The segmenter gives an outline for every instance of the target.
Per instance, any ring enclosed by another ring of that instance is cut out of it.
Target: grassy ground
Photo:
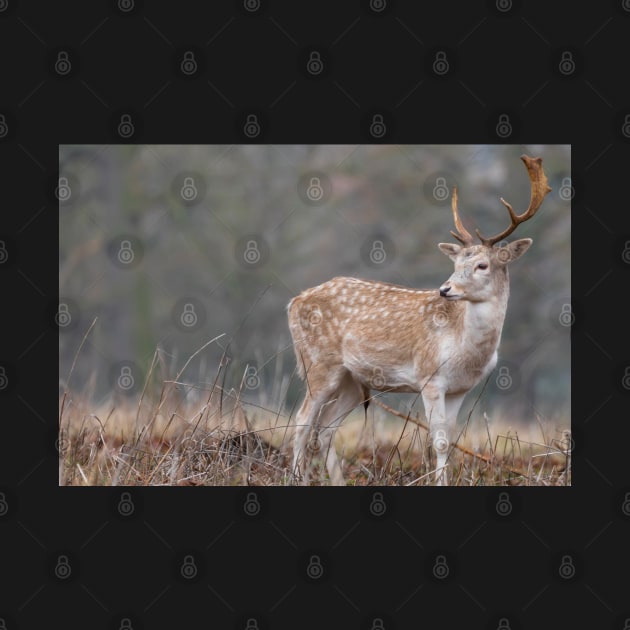
[[[59,485],[293,485],[300,482],[290,474],[294,417],[280,404],[277,411],[242,400],[241,391],[226,391],[216,384],[205,390],[194,390],[182,383],[166,382],[154,397],[144,393],[135,400],[126,398],[96,405],[86,397],[75,397],[67,388],[60,399]],[[452,486],[504,486],[509,485],[554,486],[571,484],[569,423],[561,427],[541,424],[535,417],[517,425],[481,417],[464,423],[449,458]],[[362,408],[350,414],[336,435],[336,443],[348,485],[389,485],[412,486],[432,484],[434,465],[422,419],[416,413],[406,414],[381,406],[375,400],[365,415]],[[315,452],[313,485],[328,484],[320,453]]]

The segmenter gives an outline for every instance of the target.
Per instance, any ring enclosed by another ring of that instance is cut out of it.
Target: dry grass
[[[60,403],[59,485],[291,485],[299,482],[290,472],[293,430],[292,420],[282,407],[277,412],[243,401],[240,390],[227,391],[215,383],[208,391],[197,391],[196,402],[189,401],[191,387],[179,382],[164,382],[161,392],[151,401],[146,394],[133,403],[127,399],[94,407],[87,399],[75,399],[67,391]],[[463,427],[449,458],[453,485],[465,486],[544,485],[570,485],[570,434],[534,421],[521,428],[490,422],[487,417]],[[375,400],[366,416],[362,409],[351,413],[337,433],[336,447],[341,456],[346,478],[351,485],[431,485],[434,469],[425,426],[414,414],[402,414]],[[328,484],[320,453],[314,452],[312,462],[317,470],[313,484]]]
[[[274,409],[243,399],[243,380],[237,388],[225,389],[225,361],[221,362],[214,382],[201,389],[179,379],[190,362],[209,342],[192,355],[173,380],[162,382],[159,392],[152,394],[149,386],[160,358],[156,351],[143,391],[135,400],[125,397],[94,405],[88,393],[76,397],[71,390],[73,364],[59,404],[59,484],[64,486],[103,485],[185,485],[250,486],[295,485],[300,481],[291,473],[293,414],[285,410],[284,398],[276,393]],[[536,419],[529,419],[518,426],[491,420],[485,414],[474,422],[469,415],[448,455],[452,486],[559,486],[571,484],[571,440],[568,421],[562,430]],[[405,486],[432,485],[435,471],[425,424],[416,412],[401,413],[375,399],[365,414],[362,409],[351,413],[337,432],[335,442],[349,486]],[[311,463],[315,469],[313,485],[328,484],[322,455],[312,440]],[[93,325],[85,335],[77,356]]]

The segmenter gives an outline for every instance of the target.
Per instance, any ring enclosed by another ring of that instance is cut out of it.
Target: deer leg
[[[296,424],[294,442],[293,465],[292,471],[295,476],[299,475],[301,462],[304,461],[304,469],[306,464],[304,455],[307,443],[312,429],[308,421],[311,404],[311,399],[308,392],[296,416]],[[306,475],[308,471],[302,470],[303,474]]]
[[[447,458],[450,453],[450,444],[455,438],[457,434],[456,431],[458,413],[465,397],[466,393],[461,394],[449,394],[445,395],[445,411],[448,430],[449,448],[448,446]]]
[[[314,394],[311,387],[311,391],[307,392],[303,403],[296,417],[296,429],[294,441],[293,472],[296,476],[301,472],[303,485],[308,485],[310,463],[309,456],[321,449],[321,440],[319,434],[319,428],[321,424],[321,418],[328,408],[335,406],[336,393],[342,379],[342,374],[331,376],[331,384]]]
[[[436,477],[435,482],[437,486],[448,485],[447,464],[448,449],[450,442],[450,429],[446,415],[445,396],[443,390],[431,384],[426,384],[422,391],[422,396],[425,409],[425,414],[429,422],[431,440],[433,448],[436,454]]]
[[[333,400],[329,403],[322,405],[317,424],[320,429],[319,435],[320,441],[318,445],[326,455],[326,466],[330,479],[331,485],[345,486],[342,468],[337,455],[334,443],[334,438],[338,428],[349,413],[356,407],[365,400],[364,388],[351,377],[350,373],[346,373],[338,387]]]

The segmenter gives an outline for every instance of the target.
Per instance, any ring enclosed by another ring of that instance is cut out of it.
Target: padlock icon
[[[244,0],[244,2],[243,2],[245,10],[252,12],[259,10],[260,6],[260,0]]]
[[[559,195],[562,201],[571,201],[574,196],[574,189],[572,185],[571,177],[566,177],[562,179],[562,184],[559,190]]]
[[[182,577],[186,579],[193,579],[196,577],[198,570],[192,555],[186,555],[183,560],[180,570]]]
[[[448,73],[449,69],[449,64],[446,55],[445,51],[437,51],[435,57],[433,64],[433,72],[438,75],[442,76]]]
[[[312,177],[310,180],[309,185],[306,192],[307,197],[312,201],[316,202],[321,200],[324,194],[324,191],[319,177]]]
[[[189,76],[193,74],[197,71],[198,66],[193,51],[188,50],[184,52],[183,59],[180,66],[182,73]]]
[[[308,318],[310,327],[314,327],[319,326],[323,320],[323,316],[321,311],[316,304],[315,307],[309,314]]]
[[[5,516],[8,512],[9,507],[4,492],[0,492],[0,517],[1,517]]]
[[[384,136],[386,132],[386,126],[384,122],[383,116],[380,114],[374,114],[370,126],[370,134],[375,138],[380,138]]]
[[[382,516],[386,511],[387,507],[381,492],[375,492],[371,499],[370,508],[370,513],[374,516]]]
[[[248,618],[247,622],[246,623],[245,630],[259,630],[259,626],[257,620],[254,618]]]
[[[624,122],[622,126],[622,133],[626,138],[630,138],[630,114],[626,114],[628,115],[625,115]]]
[[[432,319],[435,325],[440,328],[446,325],[449,321],[449,317],[446,311],[441,308],[433,313]]]
[[[568,76],[572,74],[575,70],[575,64],[572,52],[568,51],[564,51],[561,55],[561,59],[559,63],[559,70],[563,75]]]
[[[122,618],[120,623],[119,630],[133,630],[131,619],[127,618]]]
[[[310,433],[309,438],[307,443],[307,447],[310,452],[314,454],[318,453],[321,450],[322,446],[321,440],[319,436],[319,433],[317,429],[313,429]]]
[[[134,133],[135,129],[129,114],[121,114],[120,121],[118,127],[118,134],[123,138],[127,138],[131,137]]]
[[[317,51],[313,51],[309,54],[309,58],[307,64],[307,70],[310,74],[315,76],[320,74],[323,70],[323,64],[320,53]]]
[[[511,630],[510,624],[508,619],[506,618],[500,618],[497,626],[497,630]]]
[[[387,4],[386,0],[370,0],[369,5],[370,8],[373,12],[378,13],[382,12],[385,8],[386,8]]]
[[[317,555],[312,555],[310,558],[309,563],[307,567],[307,573],[308,577],[315,580],[321,578],[323,575],[323,568],[320,557]]]
[[[69,563],[68,557],[65,555],[59,555],[54,571],[56,578],[64,580],[71,576],[71,567]]]
[[[512,0],[496,0],[496,4],[497,10],[503,13],[505,13],[511,10],[512,6]]]
[[[135,509],[131,496],[130,492],[122,492],[118,505],[118,511],[120,515],[124,516],[128,516],[132,515]]]
[[[261,257],[257,242],[254,240],[248,240],[245,251],[243,256],[246,263],[251,264],[256,264],[260,261]]]
[[[444,555],[438,555],[435,560],[433,568],[433,574],[436,578],[441,580],[447,578],[450,571]]]
[[[562,430],[561,438],[558,442],[559,446],[563,450],[565,455],[569,455],[575,448],[575,444],[570,430]]]
[[[382,240],[374,240],[372,246],[369,256],[372,263],[376,264],[380,264],[384,263],[387,257],[383,242]]]
[[[118,9],[126,13],[134,9],[135,5],[134,0],[118,0]]]
[[[71,71],[72,67],[69,57],[68,52],[64,51],[60,51],[57,56],[54,66],[56,73],[61,76],[65,76]]]
[[[246,388],[250,390],[257,390],[260,384],[260,379],[256,367],[252,366],[247,366],[245,374],[245,384]]]
[[[375,618],[372,623],[371,630],[385,630],[385,628],[384,623],[382,618]]]
[[[630,366],[629,366],[625,368],[625,370],[624,375],[622,380],[622,384],[625,389],[630,389]]]
[[[629,264],[630,264],[630,241],[626,241],[625,244],[624,249],[622,253],[622,259],[624,263]]]
[[[119,262],[126,265],[132,263],[135,258],[135,254],[132,248],[131,242],[128,240],[121,240],[120,247],[117,256]]]
[[[433,436],[433,445],[437,452],[445,452],[449,445],[449,440],[446,432],[443,428],[438,430],[436,430]]]
[[[563,555],[562,559],[558,570],[560,577],[567,580],[573,578],[575,574],[575,567],[573,563],[572,557],[569,555]]]
[[[626,492],[623,503],[621,508],[624,515],[630,517],[630,492]]]
[[[497,513],[501,516],[508,516],[512,511],[512,505],[509,496],[508,492],[500,492],[496,505],[496,509]]]
[[[5,389],[7,388],[9,384],[9,380],[4,366],[0,366],[0,391]]]
[[[507,246],[508,245],[507,241],[501,241],[498,245],[497,252],[497,256],[500,262],[505,264],[509,263],[511,259],[511,255],[510,251]]]
[[[1,240],[0,241],[0,264],[4,264],[8,259],[8,250],[7,252],[5,241]]]
[[[243,130],[245,135],[249,138],[256,138],[260,133],[261,128],[257,116],[254,114],[250,114],[246,117],[246,121]]]
[[[512,133],[512,126],[510,122],[509,116],[506,114],[500,114],[498,120],[495,130],[497,135],[501,138],[505,138],[509,137]]]
[[[123,390],[127,391],[133,388],[135,383],[135,380],[132,374],[130,366],[122,366],[121,369],[120,374],[117,380],[118,386]]]
[[[185,177],[180,193],[181,197],[186,201],[191,201],[195,200],[198,194],[198,191],[195,185],[194,178],[192,177]]]
[[[378,367],[374,367],[372,377],[370,382],[372,389],[380,390],[385,387],[386,381],[383,372],[382,368]]]
[[[449,190],[446,184],[446,179],[443,177],[437,177],[435,185],[432,192],[434,199],[439,202],[445,201],[449,196]]]
[[[72,318],[71,314],[69,310],[68,304],[62,302],[59,303],[58,310],[55,316],[55,321],[58,326],[63,328],[68,326],[72,323]]]
[[[244,513],[248,516],[255,516],[259,514],[261,507],[257,496],[255,492],[251,492],[247,494],[246,499],[243,506]]]
[[[509,368],[506,366],[500,366],[498,374],[496,380],[497,387],[502,390],[508,390],[512,385],[513,381],[511,376],[509,372]]]
[[[1,138],[5,137],[8,133],[9,129],[4,114],[0,114],[0,138]]]
[[[55,447],[59,454],[64,455],[67,450],[69,445],[69,441],[63,429],[60,429],[59,434],[55,441]]]
[[[198,321],[198,317],[195,311],[193,303],[185,303],[183,309],[180,319],[181,324],[186,327],[192,327],[196,325]]]
[[[66,202],[70,199],[72,192],[67,177],[59,177],[58,184],[55,190],[55,194],[58,200],[62,202]]]
[[[574,315],[572,311],[571,304],[566,303],[561,306],[561,311],[558,317],[559,322],[562,326],[567,327],[572,326],[575,319]]]

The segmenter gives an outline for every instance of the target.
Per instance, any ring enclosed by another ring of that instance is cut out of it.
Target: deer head
[[[485,237],[476,229],[476,234],[482,244],[475,244],[475,239],[465,228],[459,216],[457,190],[453,189],[452,200],[452,209],[456,231],[450,232],[461,244],[442,243],[438,244],[439,249],[453,260],[455,268],[454,273],[440,288],[440,295],[449,300],[460,300],[464,299],[474,302],[488,301],[492,296],[502,296],[501,285],[507,289],[507,264],[517,259],[527,251],[533,242],[531,238],[523,238],[497,248],[495,246],[511,234],[521,224],[534,216],[547,193],[551,190],[543,170],[541,157],[533,158],[523,155],[521,159],[527,168],[531,184],[531,194],[529,206],[523,214],[516,214],[510,204],[502,198],[500,200],[509,212],[511,223],[505,230],[492,237]]]

